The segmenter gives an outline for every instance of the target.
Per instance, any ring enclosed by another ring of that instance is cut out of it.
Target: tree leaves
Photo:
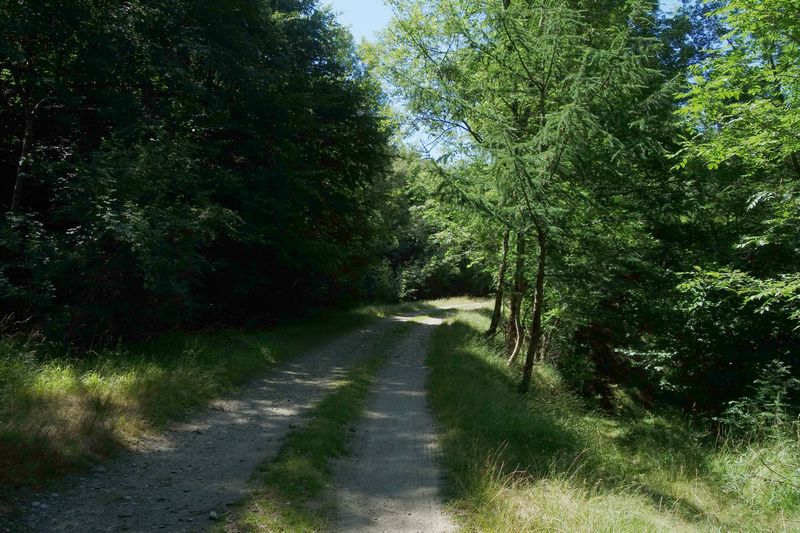
[[[83,342],[96,336],[141,334],[167,326],[247,320],[254,312],[271,314],[358,295],[358,281],[371,259],[375,228],[372,224],[372,187],[389,165],[388,131],[381,115],[382,91],[356,56],[351,37],[316,1],[163,0],[116,3],[82,0],[75,2],[51,2],[48,9],[28,9],[30,2],[5,3],[0,10],[0,29],[4,35],[0,67],[0,168],[9,172],[19,157],[24,118],[43,97],[51,98],[39,110],[29,158],[30,179],[19,207],[41,227],[41,241],[55,243],[43,254],[31,255],[13,242],[0,250],[4,263],[1,301],[19,312],[35,316],[45,328]],[[43,276],[54,289],[46,305],[35,299],[31,276]],[[5,218],[10,232],[27,230]],[[8,206],[11,192],[3,187],[0,198]]]

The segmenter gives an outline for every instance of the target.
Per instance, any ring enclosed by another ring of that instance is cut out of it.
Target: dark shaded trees
[[[0,200],[7,209],[0,230],[0,297],[6,312],[78,341],[120,335],[131,336],[170,326],[242,321],[362,297],[361,282],[375,250],[373,188],[389,168],[388,131],[382,116],[381,92],[356,56],[349,34],[312,0],[104,2],[83,0],[76,2],[5,2],[0,9],[0,28],[4,37],[0,50],[0,164],[5,175]]]

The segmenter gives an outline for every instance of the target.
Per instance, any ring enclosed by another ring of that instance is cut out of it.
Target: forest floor
[[[22,516],[13,527],[31,531],[196,531],[215,527],[230,531],[249,529],[234,518],[245,513],[254,489],[254,474],[277,460],[293,434],[301,433],[323,398],[333,398],[352,381],[351,371],[376,356],[377,385],[367,398],[367,416],[356,426],[362,410],[356,410],[348,432],[357,453],[351,458],[336,461],[335,485],[341,484],[338,499],[342,502],[336,529],[347,531],[397,529],[447,531],[453,527],[441,510],[437,497],[440,476],[436,466],[433,422],[426,405],[424,356],[431,331],[443,320],[423,314],[448,314],[447,306],[419,305],[404,308],[410,313],[373,322],[273,369],[266,377],[257,379],[230,399],[212,401],[210,409],[159,434],[138,438],[131,450],[87,472],[73,473],[50,485],[45,492],[32,492],[21,498]],[[481,304],[469,303],[454,305],[467,308]]]

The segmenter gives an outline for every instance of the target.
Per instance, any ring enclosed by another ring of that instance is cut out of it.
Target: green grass
[[[226,517],[225,523],[217,529],[228,533],[253,531],[294,532],[330,531],[335,513],[335,501],[329,488],[332,460],[347,454],[353,426],[361,417],[369,391],[379,368],[385,363],[387,353],[373,356],[350,371],[339,387],[316,405],[309,414],[303,427],[292,431],[288,436],[276,458],[263,464],[253,482],[253,492],[237,511]],[[404,333],[409,327],[405,325],[394,330],[395,335]],[[391,336],[385,344],[392,346]]]
[[[639,408],[627,408],[624,415],[614,416],[590,408],[568,390],[553,367],[539,364],[536,369],[531,393],[524,398],[516,392],[517,370],[509,369],[480,333],[489,325],[485,312],[464,312],[435,332],[429,360],[432,370],[429,386],[432,406],[442,429],[443,462],[447,472],[447,501],[465,530],[500,532],[551,531],[796,531],[800,526],[800,489],[784,481],[797,473],[799,454],[797,436],[752,443],[746,447],[730,443],[714,444],[679,413],[652,412]]]
[[[369,305],[361,308],[360,311],[373,314],[377,316],[384,317],[394,314],[424,314],[438,317],[452,315],[455,311],[454,306],[465,304],[473,304],[480,300],[470,297],[450,297],[440,299],[432,300],[405,302],[399,304],[377,305]]]
[[[169,422],[181,418],[206,405],[210,399],[228,393],[279,362],[304,352],[358,326],[376,319],[379,313],[370,307],[353,311],[332,313],[262,331],[229,330],[210,333],[173,333],[145,343],[76,356],[59,355],[42,343],[0,338],[0,501],[19,486],[38,486],[68,471],[83,467],[106,457],[140,435],[160,430]]]

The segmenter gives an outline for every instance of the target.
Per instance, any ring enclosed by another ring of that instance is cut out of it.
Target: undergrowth
[[[619,417],[591,408],[569,390],[555,369],[546,364],[537,365],[531,392],[523,397],[516,392],[517,370],[508,368],[494,346],[480,334],[489,325],[484,313],[465,312],[435,332],[429,360],[432,370],[429,386],[432,405],[442,428],[443,461],[447,471],[447,498],[466,531],[518,532],[523,531],[790,531],[800,529],[800,489],[794,481],[800,458],[797,434],[782,432],[779,437],[741,442],[728,438],[716,441],[680,413],[627,406]]]

